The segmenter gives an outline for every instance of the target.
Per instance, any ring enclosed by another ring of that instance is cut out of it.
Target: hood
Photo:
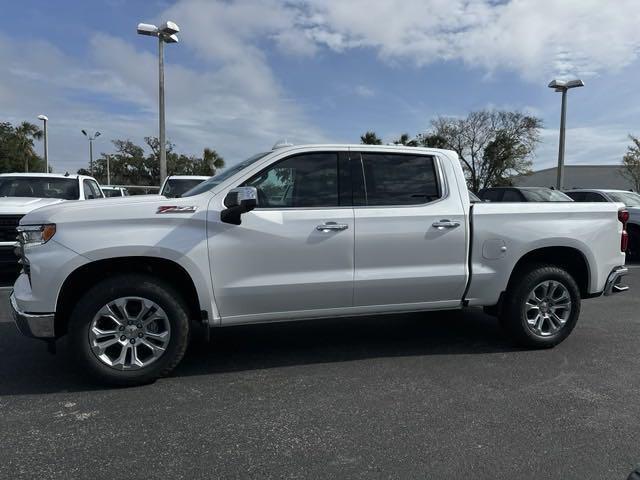
[[[206,204],[194,197],[169,199],[158,195],[135,195],[137,196],[117,197],[79,201],[73,201],[63,202],[37,209],[22,219],[21,224],[58,223],[69,221],[78,222],[86,221],[144,218],[154,217],[159,206],[182,205],[197,206]]]
[[[66,200],[54,198],[44,198],[22,197],[0,197],[0,215],[13,214],[25,214],[41,207],[67,202]]]

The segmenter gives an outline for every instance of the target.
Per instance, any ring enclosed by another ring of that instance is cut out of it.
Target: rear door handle
[[[439,230],[456,228],[460,226],[460,222],[447,220],[448,219],[444,219],[433,223],[432,226],[438,229]]]
[[[325,222],[324,224],[318,225],[316,226],[316,230],[323,232],[327,232],[336,231],[346,230],[349,226],[346,224],[341,224],[334,222]]]

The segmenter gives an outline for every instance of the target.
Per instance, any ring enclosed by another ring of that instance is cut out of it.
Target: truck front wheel
[[[513,278],[506,293],[500,316],[500,323],[513,340],[521,345],[537,348],[547,348],[555,346],[567,338],[575,326],[579,317],[581,302],[579,289],[573,277],[564,269],[549,265],[533,265],[519,272],[517,278]]]
[[[83,295],[72,312],[69,325],[70,346],[80,368],[85,369],[95,378],[103,383],[126,386],[148,383],[168,374],[174,369],[183,357],[188,343],[190,323],[186,307],[179,294],[168,285],[152,276],[132,274],[113,277],[100,282]]]

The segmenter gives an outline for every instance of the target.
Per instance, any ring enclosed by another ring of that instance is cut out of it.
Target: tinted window
[[[165,183],[164,187],[161,194],[168,198],[182,197],[182,193],[183,194],[204,182],[204,179],[199,179],[169,178]]]
[[[83,182],[84,198],[87,200],[96,198],[94,193],[88,180],[84,180]]]
[[[577,202],[581,202],[592,201],[594,200],[586,200],[587,193],[585,192],[566,192],[566,195],[573,199],[573,201]]]
[[[483,200],[494,202],[499,201],[502,195],[502,191],[498,189],[486,189],[479,192],[479,197]]]
[[[590,202],[607,202],[607,199],[602,195],[598,193],[592,192],[586,192],[584,195],[584,200],[581,201]],[[574,201],[576,201],[575,198]]]
[[[324,207],[333,207],[339,205],[338,184],[338,153],[309,153],[291,157],[276,163],[244,183],[245,186],[254,186],[258,192],[258,208]]]
[[[106,197],[118,197],[122,196],[122,194],[120,189],[112,188],[114,189],[103,188],[103,191]]]
[[[71,178],[28,177],[0,177],[0,197],[24,197],[47,198],[56,198],[70,200],[77,200],[79,196],[78,180]]]
[[[557,190],[553,190],[546,188],[534,188],[530,189],[523,189],[522,193],[528,202],[561,202],[572,201],[572,199],[563,193]]]
[[[433,157],[418,155],[388,154],[380,153],[364,153],[351,155],[351,170],[360,175],[354,175],[354,179],[361,179],[364,175],[364,182],[354,188],[354,205],[360,205],[379,206],[384,205],[414,205],[427,203],[439,199],[440,195]]]
[[[520,202],[524,201],[523,197],[522,196],[517,190],[508,189],[504,191],[504,194],[502,200],[504,202]]]

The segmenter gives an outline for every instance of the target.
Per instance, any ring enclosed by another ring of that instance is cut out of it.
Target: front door
[[[343,155],[335,152],[313,152],[288,157],[277,161],[241,184],[256,187],[258,194],[258,208],[242,216],[242,224],[238,226],[221,223],[217,218],[209,221],[209,246],[215,298],[224,324],[256,321],[318,316],[330,309],[336,311],[353,306],[354,245],[354,217],[350,195],[342,195],[345,182],[340,179],[339,158]]]
[[[465,214],[460,196],[447,190],[443,171],[434,156],[405,153],[377,153],[364,151],[351,153],[351,165],[354,178],[355,252],[354,306],[384,306],[379,310],[410,309],[455,307],[459,305],[466,285],[466,237]],[[454,179],[454,172],[450,171],[447,178]]]

